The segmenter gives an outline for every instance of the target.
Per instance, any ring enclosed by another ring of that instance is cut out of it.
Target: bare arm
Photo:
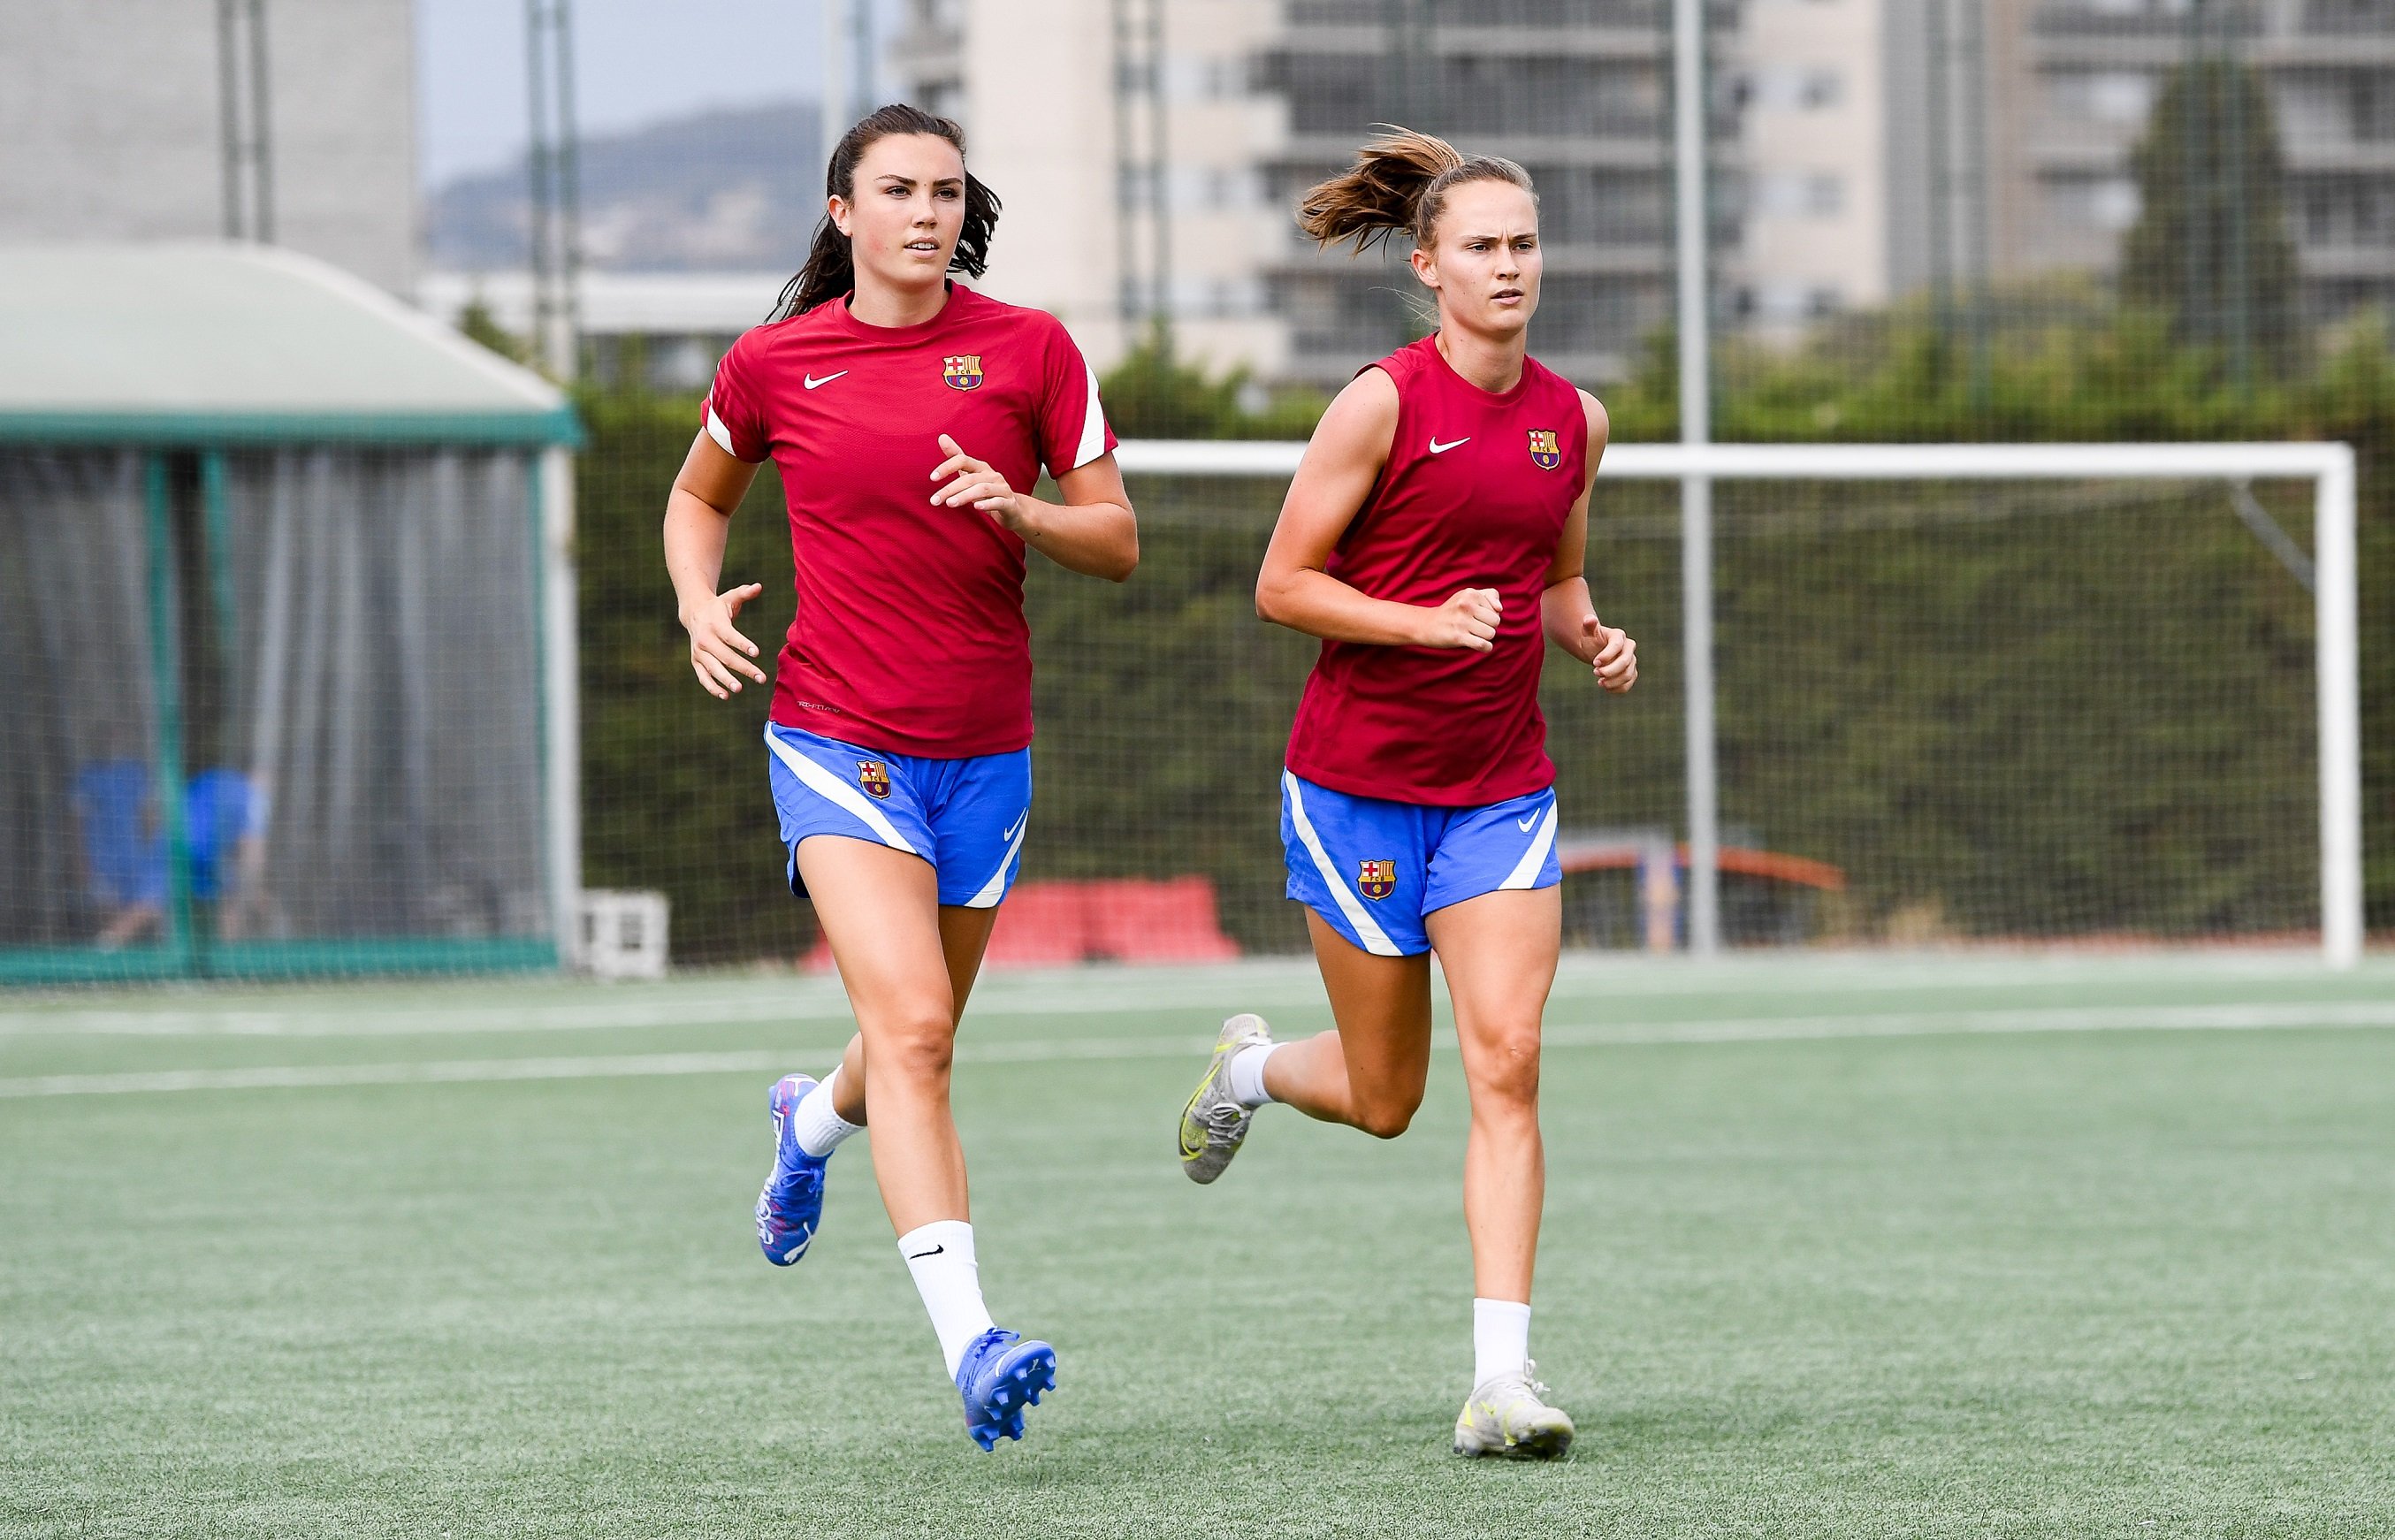
[[[1500,611],[1500,595],[1492,589],[1462,589],[1438,607],[1417,606],[1370,597],[1324,570],[1338,543],[1370,496],[1387,459],[1398,412],[1398,393],[1389,376],[1375,367],[1358,376],[1335,399],[1315,431],[1290,488],[1264,558],[1256,591],[1256,612],[1264,619],[1324,639],[1380,644],[1492,649]]]
[[[697,435],[668,496],[663,529],[666,561],[676,593],[679,617],[691,638],[690,662],[702,685],[720,699],[743,689],[742,677],[762,684],[767,677],[753,660],[760,650],[734,623],[740,607],[761,593],[761,585],[751,583],[718,592],[731,517],[751,485],[758,468],[731,456],[704,432]]]
[[[933,503],[952,507],[973,506],[1068,570],[1119,582],[1130,578],[1138,562],[1137,526],[1118,464],[1110,452],[1058,476],[1063,503],[1052,503],[1012,489],[1001,472],[963,451],[954,439],[943,433],[938,442],[946,458],[932,474],[933,481],[955,478],[931,497]]]
[[[1581,393],[1586,418],[1588,482],[1568,513],[1542,598],[1542,629],[1549,642],[1592,668],[1600,685],[1611,693],[1626,692],[1636,679],[1635,644],[1623,630],[1605,626],[1595,613],[1584,573],[1589,512],[1597,469],[1610,430],[1605,408],[1585,391]]]

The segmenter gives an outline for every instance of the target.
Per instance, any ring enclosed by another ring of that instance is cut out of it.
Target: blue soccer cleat
[[[775,1083],[768,1098],[777,1143],[775,1162],[754,1208],[759,1243],[766,1259],[776,1266],[791,1266],[804,1255],[820,1223],[827,1156],[811,1156],[799,1147],[794,1131],[794,1116],[799,1101],[818,1083],[811,1077],[793,1073]]]
[[[968,1432],[984,1453],[991,1451],[1000,1436],[1019,1441],[1024,1434],[1024,1411],[1055,1385],[1055,1353],[1051,1344],[1023,1339],[1013,1332],[994,1328],[982,1333],[967,1348],[956,1375]]]

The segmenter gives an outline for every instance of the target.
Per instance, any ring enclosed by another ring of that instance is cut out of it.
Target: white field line
[[[1880,1016],[1799,1016],[1632,1024],[1565,1022],[1548,1024],[1543,1043],[1552,1048],[1807,1041],[1901,1037],[2181,1030],[2233,1031],[2395,1028],[2395,1002],[1896,1013]],[[164,1092],[611,1078],[769,1072],[832,1050],[824,1046],[706,1053],[635,1055],[57,1075],[0,1080],[0,1098]],[[961,1063],[1025,1063],[1201,1056],[1212,1046],[1208,1037],[1178,1035],[959,1044],[956,1057]],[[1443,1028],[1434,1035],[1437,1047],[1453,1050],[1454,1033]]]
[[[806,979],[728,987],[718,984],[592,989],[585,1000],[361,1008],[337,996],[248,1006],[137,1009],[40,1008],[0,1012],[0,1038],[43,1035],[362,1037],[642,1029],[762,1022],[849,1021],[851,1012],[836,980]],[[2033,957],[1998,962],[1925,957],[1739,961],[1710,966],[1637,961],[1567,961],[1552,991],[1555,1002],[1626,1002],[1710,994],[1888,993],[1964,988],[2037,988],[2085,983],[2117,987],[2183,988],[2228,980],[2309,985],[2323,976],[2309,958],[2230,954],[2144,961],[2124,967],[2116,960]],[[1309,962],[1270,962],[1205,971],[1104,969],[986,979],[970,1009],[969,1019],[1008,1019],[1146,1012],[1321,1005],[1321,989]]]

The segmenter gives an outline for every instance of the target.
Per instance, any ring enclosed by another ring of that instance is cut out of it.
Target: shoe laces
[[[1545,1400],[1551,1392],[1550,1387],[1536,1377],[1536,1363],[1531,1361],[1525,1361],[1523,1370],[1510,1375],[1493,1376],[1489,1384],[1502,1386],[1510,1382],[1515,1384],[1542,1405],[1551,1404]]]
[[[768,1188],[768,1202],[777,1218],[787,1216],[794,1205],[811,1190],[820,1186],[820,1174],[801,1167],[784,1174]]]

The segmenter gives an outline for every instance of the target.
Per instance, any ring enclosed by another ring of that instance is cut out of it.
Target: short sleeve
[[[1117,447],[1118,441],[1105,418],[1095,374],[1062,324],[1050,319],[1041,394],[1038,407],[1040,457],[1051,475],[1058,476],[1091,462]]]
[[[728,454],[747,463],[761,463],[769,457],[771,441],[762,406],[763,398],[755,379],[754,339],[758,333],[751,331],[738,338],[721,359],[704,407],[704,431]]]

